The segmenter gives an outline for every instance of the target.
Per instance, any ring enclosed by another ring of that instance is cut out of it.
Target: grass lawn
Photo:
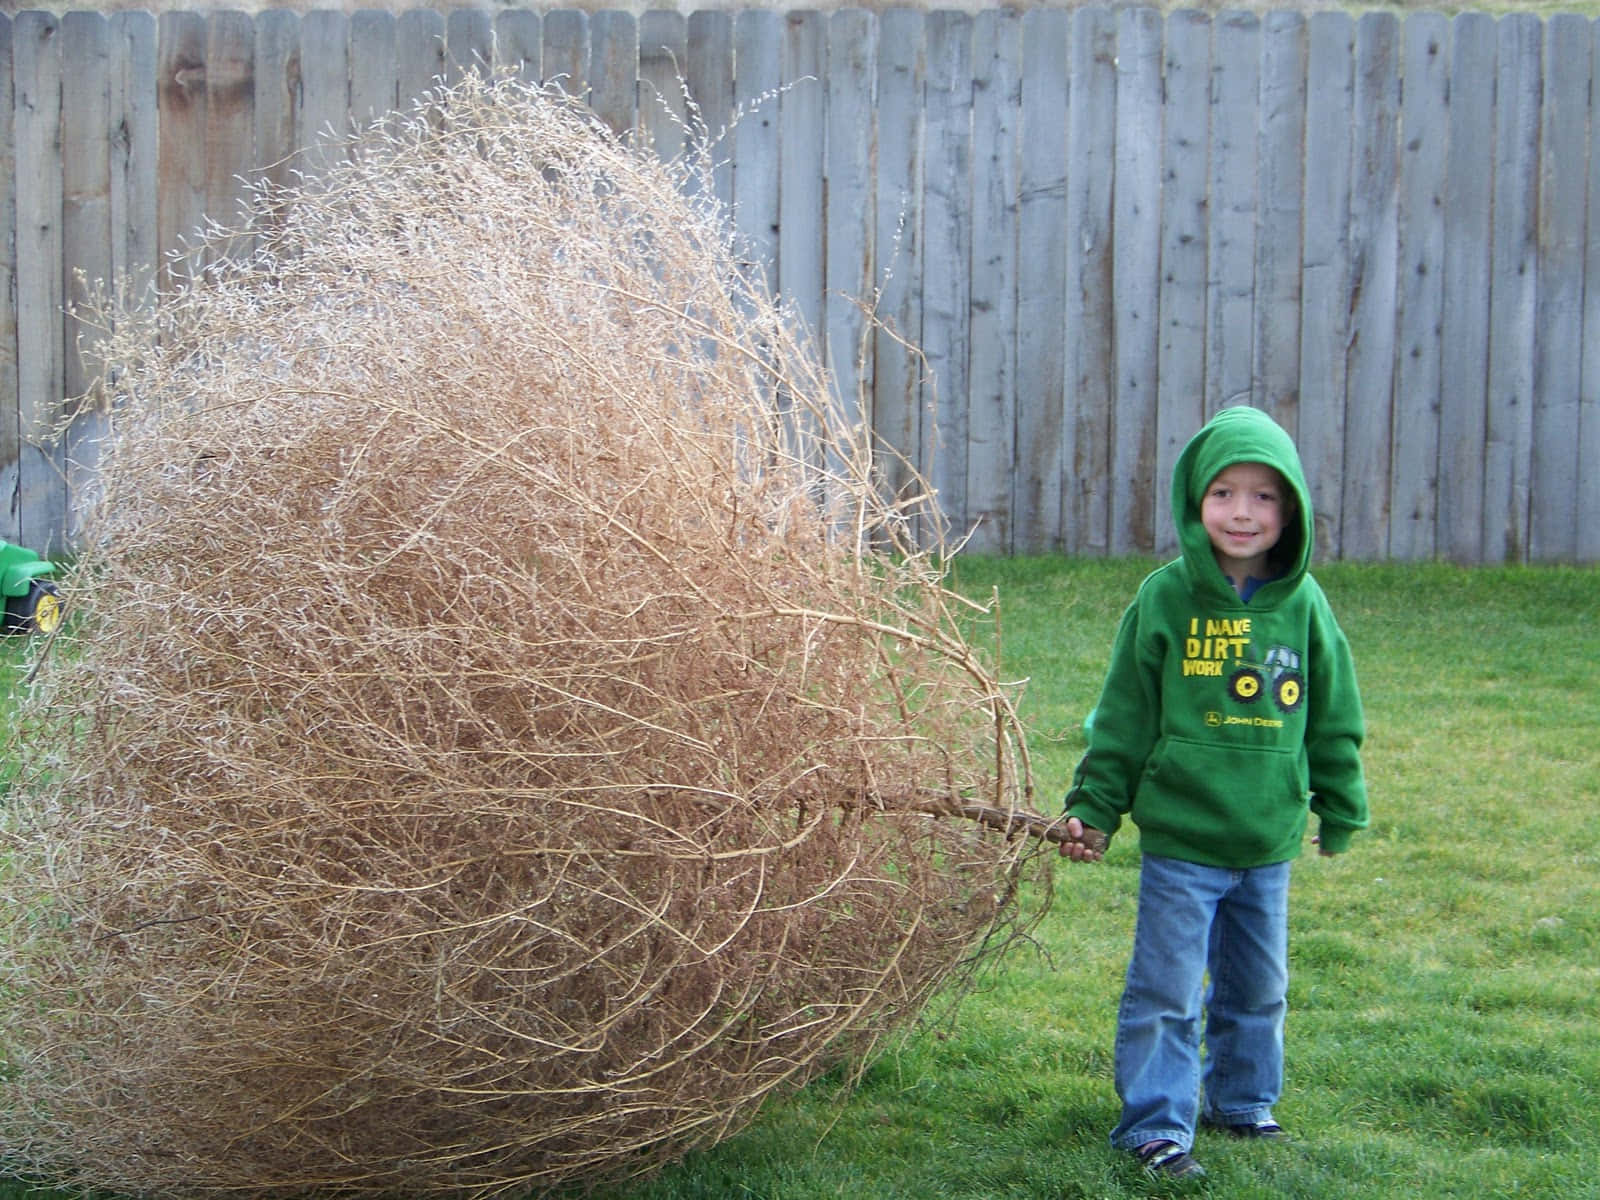
[[[1115,1009],[1131,936],[1137,876],[1137,839],[1121,834],[1101,865],[1057,865],[1055,903],[1033,951],[1015,952],[951,1020],[914,1038],[879,1061],[848,1097],[817,1088],[767,1110],[755,1127],[646,1183],[605,1193],[605,1200],[880,1198],[1079,1198],[1201,1193],[1241,1199],[1597,1195],[1589,1139],[1600,1123],[1600,844],[1593,827],[1600,782],[1600,576],[1591,570],[1328,565],[1317,571],[1353,644],[1370,722],[1366,759],[1375,823],[1342,859],[1303,858],[1294,879],[1287,1091],[1277,1113],[1296,1136],[1292,1146],[1245,1144],[1203,1134],[1196,1151],[1211,1173],[1203,1186],[1154,1185],[1105,1143],[1118,1112],[1110,1078]],[[1082,746],[1078,723],[1093,701],[1118,616],[1150,562],[1032,559],[963,562],[958,581],[976,595],[1000,588],[1006,674],[1030,679],[1023,706],[1032,728],[1041,809],[1054,810]]]
[[[1254,1145],[1203,1134],[1196,1151],[1211,1173],[1202,1185],[1153,1185],[1105,1140],[1117,1113],[1110,1075],[1115,1009],[1132,928],[1137,872],[1137,837],[1121,834],[1103,864],[1057,864],[1055,902],[1034,947],[1016,950],[946,1019],[889,1050],[850,1091],[826,1081],[766,1109],[751,1129],[644,1182],[600,1193],[600,1200],[1054,1198],[1206,1194],[1233,1198],[1564,1197],[1597,1195],[1588,1141],[1600,1124],[1600,846],[1593,827],[1600,782],[1600,575],[1593,570],[1330,565],[1317,571],[1354,646],[1370,723],[1366,759],[1375,825],[1340,859],[1305,858],[1297,865],[1293,895],[1287,1091],[1277,1114],[1296,1136],[1291,1145]],[[962,561],[959,586],[1002,596],[1005,675],[1029,680],[1024,698],[1042,811],[1054,811],[1082,745],[1079,723],[1093,701],[1118,615],[1150,562],[1043,559]],[[0,1183],[0,1200],[39,1194]]]

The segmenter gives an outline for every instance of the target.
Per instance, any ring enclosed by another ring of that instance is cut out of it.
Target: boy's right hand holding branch
[[[1077,817],[1068,817],[1066,824],[1066,839],[1059,843],[1059,854],[1074,861],[1097,861],[1102,858],[1109,841],[1108,834],[1087,826]]]

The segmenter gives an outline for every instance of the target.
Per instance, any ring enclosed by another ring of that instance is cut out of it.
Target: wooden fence
[[[1166,482],[1181,443],[1219,406],[1248,401],[1273,413],[1298,437],[1314,491],[1324,557],[1500,561],[1600,561],[1600,125],[1591,104],[1600,30],[1580,16],[1246,13],[1088,7],[928,11],[583,12],[572,10],[142,13],[0,16],[0,537],[55,551],[71,543],[73,503],[99,422],[80,414],[60,444],[41,441],[88,383],[68,308],[90,278],[144,289],[204,217],[231,218],[247,175],[312,163],[324,132],[389,110],[476,61],[530,78],[560,77],[608,122],[672,154],[683,149],[685,111],[722,136],[715,184],[778,287],[819,334],[847,396],[860,395],[879,437],[911,455],[937,486],[946,512],[985,552],[1169,552]],[[865,327],[858,298],[921,351]]]

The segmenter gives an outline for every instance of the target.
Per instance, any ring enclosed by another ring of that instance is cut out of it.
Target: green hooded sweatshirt
[[[1354,831],[1369,822],[1360,751],[1365,730],[1350,648],[1320,587],[1309,573],[1314,525],[1304,473],[1292,440],[1268,415],[1247,406],[1221,411],[1187,444],[1174,471],[1172,507],[1183,556],[1149,574],[1122,618],[1106,679],[1089,728],[1089,742],[1067,797],[1067,813],[1110,835],[1127,813],[1139,827],[1142,852],[1235,870],[1284,861],[1299,855],[1310,811],[1319,815],[1321,849],[1332,854],[1347,849]],[[1264,463],[1279,471],[1294,498],[1270,561],[1277,576],[1242,601],[1220,568],[1201,520],[1201,503],[1209,484],[1225,467],[1242,462]]]

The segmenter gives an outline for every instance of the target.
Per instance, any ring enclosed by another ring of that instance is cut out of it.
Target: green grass
[[[1137,839],[1120,835],[1103,864],[1057,864],[1055,902],[1033,948],[1014,950],[946,1020],[891,1049],[850,1089],[831,1079],[768,1107],[748,1130],[643,1182],[599,1193],[596,1200],[810,1200],[823,1197],[985,1200],[1203,1194],[1249,1200],[1596,1196],[1589,1141],[1600,1120],[1600,841],[1592,831],[1600,782],[1600,575],[1593,570],[1328,565],[1318,571],[1356,652],[1370,726],[1366,757],[1375,823],[1341,859],[1303,858],[1294,879],[1287,1091],[1277,1113],[1296,1135],[1290,1146],[1234,1143],[1203,1133],[1197,1149],[1211,1176],[1201,1187],[1153,1186],[1105,1141],[1118,1112],[1110,1078],[1115,1009],[1133,922]],[[1117,619],[1149,561],[1026,560],[961,562],[957,583],[977,596],[1000,589],[1005,675],[1029,680],[1024,695],[1042,809],[1053,812],[1082,745],[1079,723],[1093,701]],[[0,1200],[38,1194],[0,1185]]]
[[[1039,932],[1039,950],[1014,952],[948,1022],[914,1037],[874,1065],[851,1093],[816,1088],[768,1108],[748,1131],[643,1183],[603,1193],[604,1200],[802,1199],[858,1196],[982,1200],[1204,1194],[1244,1199],[1597,1195],[1586,1140],[1600,1124],[1600,846],[1591,830],[1600,783],[1596,714],[1600,709],[1600,576],[1591,570],[1330,565],[1317,571],[1354,646],[1371,728],[1366,754],[1375,823],[1342,859],[1302,859],[1294,883],[1287,1091],[1278,1113],[1297,1137],[1288,1147],[1235,1143],[1203,1134],[1197,1149],[1211,1176],[1201,1188],[1154,1187],[1105,1143],[1118,1112],[1110,1078],[1115,1009],[1132,928],[1137,842],[1123,835],[1099,866],[1057,865],[1055,906]],[[1030,724],[1042,808],[1053,811],[1082,746],[1080,721],[1093,701],[1117,619],[1149,561],[1026,560],[962,562],[957,582],[974,595],[1000,589],[1005,675],[1030,679],[1022,706]]]

